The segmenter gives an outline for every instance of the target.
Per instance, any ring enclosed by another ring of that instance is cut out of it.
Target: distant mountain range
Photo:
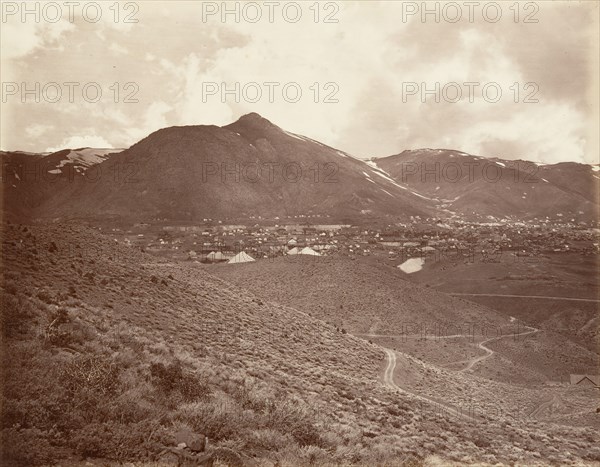
[[[522,160],[504,160],[496,158],[483,158],[457,151],[442,149],[403,150],[400,154],[374,160],[376,164],[401,184],[434,200],[438,207],[469,218],[486,217],[524,219],[539,218],[587,220],[598,218],[598,190],[600,178],[600,167],[569,162],[548,165],[544,165]]]
[[[160,129],[127,149],[68,149],[50,154],[35,154],[20,152],[0,152],[3,164],[2,185],[4,216],[9,219],[38,218],[137,221],[165,220],[199,222],[206,218],[230,220],[249,217],[285,217],[317,215],[336,221],[355,222],[372,218],[389,219],[466,217],[479,219],[544,217],[583,220],[595,219],[598,208],[598,167],[572,163],[538,166],[532,163],[487,159],[455,151],[426,149],[403,152],[397,155],[364,161],[307,137],[285,131],[253,112],[226,126],[186,126]]]

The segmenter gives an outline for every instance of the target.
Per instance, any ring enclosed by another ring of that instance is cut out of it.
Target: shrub
[[[286,446],[293,444],[293,440],[292,436],[286,433],[284,434],[272,429],[259,429],[253,430],[249,433],[248,445],[271,451],[276,451]]]
[[[43,289],[38,292],[37,297],[38,299],[47,304],[51,304],[54,303],[54,299],[49,291],[45,289]]]
[[[63,329],[60,327],[64,324],[70,323],[71,320],[66,309],[61,307],[50,315],[50,323],[46,328],[44,332],[44,337],[46,341],[53,345],[60,347],[68,347],[73,341],[73,337],[70,332]]]
[[[74,396],[83,391],[89,391],[103,396],[115,394],[114,393],[118,383],[119,369],[111,360],[105,357],[97,356],[86,356],[76,359],[66,366],[63,373],[63,379],[65,386],[70,393]]]
[[[305,446],[310,445],[321,446],[323,442],[315,426],[314,422],[318,420],[317,414],[312,411],[309,407],[299,402],[289,399],[284,399],[277,401],[268,401],[266,410],[267,412],[267,427],[290,433],[297,441],[300,445]]]
[[[240,407],[232,400],[222,393],[214,395],[210,400],[184,404],[179,407],[174,417],[192,427],[195,431],[205,434],[209,439],[217,441],[229,438],[245,427],[251,426],[253,421],[245,418]]]
[[[161,363],[154,363],[151,365],[150,372],[156,387],[167,396],[173,391],[177,391],[183,396],[186,401],[192,401],[205,398],[210,392],[207,384],[199,379],[196,375],[183,371],[181,362],[177,361],[167,366]]]
[[[147,453],[146,442],[152,432],[152,428],[148,422],[127,425],[118,423],[109,422],[101,424],[90,424],[75,432],[71,440],[72,447],[81,455],[85,457],[101,458],[102,457],[120,461],[124,460],[139,459],[145,457]]]
[[[26,322],[24,318],[28,318],[33,315],[29,312],[29,306],[27,306],[17,297],[11,294],[3,293],[0,302],[1,303],[0,326],[4,337],[13,337],[24,332],[26,328],[25,326]]]
[[[16,427],[2,430],[0,442],[2,446],[0,453],[0,464],[8,466],[21,467],[29,467],[35,465],[46,464],[51,462],[56,458],[60,457],[60,450],[54,448],[50,442],[48,433],[35,428],[29,429],[20,429]]]

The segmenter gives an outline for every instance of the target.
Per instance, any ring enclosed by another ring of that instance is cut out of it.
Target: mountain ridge
[[[2,152],[4,214],[14,218],[80,218],[94,220],[109,218],[144,220],[161,219],[196,222],[204,218],[284,217],[305,214],[355,222],[371,218],[388,219],[465,217],[470,220],[495,218],[530,219],[538,217],[560,218],[589,221],[598,213],[598,167],[569,162],[550,165],[475,156],[457,150],[439,149],[406,150],[391,156],[364,160],[305,136],[286,131],[257,113],[250,113],[227,125],[185,125],[158,129],[125,150],[83,148],[59,151],[40,157],[20,152]],[[37,164],[34,180],[23,180],[21,168],[33,162]]]

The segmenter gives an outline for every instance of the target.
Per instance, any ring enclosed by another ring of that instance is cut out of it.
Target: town
[[[195,261],[205,263],[225,262],[242,252],[256,260],[301,254],[327,258],[337,255],[352,258],[359,256],[372,256],[381,260],[402,261],[412,258],[427,258],[435,261],[448,260],[458,262],[494,262],[503,254],[510,255],[517,261],[533,261],[539,254],[574,253],[582,255],[594,255],[600,252],[599,243],[600,227],[597,222],[591,223],[534,219],[516,222],[504,219],[487,222],[471,222],[463,220],[446,221],[413,217],[407,222],[370,226],[346,224],[317,223],[306,215],[280,219],[250,218],[234,223],[205,218],[201,224],[179,224],[157,220],[151,223],[140,222],[128,227],[106,227],[102,230],[116,241],[173,261]]]

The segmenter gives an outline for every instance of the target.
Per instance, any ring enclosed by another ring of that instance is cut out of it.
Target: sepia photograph
[[[307,467],[600,466],[600,3],[596,0],[401,1],[395,0],[202,1],[197,0],[0,1],[0,162],[0,467]]]

